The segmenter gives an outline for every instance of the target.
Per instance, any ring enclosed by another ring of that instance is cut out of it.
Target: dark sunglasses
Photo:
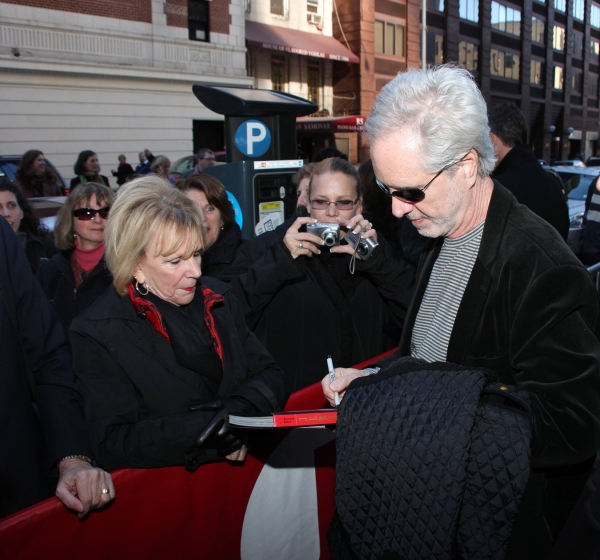
[[[446,170],[463,160],[466,156],[466,155],[457,162],[454,162],[445,166],[423,187],[409,187],[393,188],[393,189],[384,184],[377,179],[376,180],[377,185],[388,195],[398,198],[410,203],[417,203],[421,201],[425,198],[425,192],[430,185]]]
[[[92,220],[96,214],[99,214],[102,219],[107,219],[110,211],[110,207],[104,207],[100,209],[84,208],[80,208],[73,210],[73,214],[76,219],[85,221]]]

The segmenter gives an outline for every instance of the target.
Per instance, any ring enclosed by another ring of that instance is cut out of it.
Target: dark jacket
[[[231,228],[226,231],[221,233],[214,244],[203,253],[201,266],[203,274],[214,277],[218,277],[220,273],[227,269],[234,261],[238,251],[243,242],[241,235],[241,231],[237,223],[234,223]]]
[[[216,451],[195,447],[194,442],[201,430],[213,416],[213,412],[191,412],[188,407],[201,401],[204,387],[197,373],[180,368],[170,344],[147,319],[138,314],[129,296],[119,296],[113,287],[100,300],[75,320],[70,333],[75,371],[84,393],[89,431],[96,458],[105,469],[144,468],[184,465],[191,470],[206,462],[217,460]],[[225,299],[212,307],[212,317],[223,348],[224,362],[223,378],[216,398],[235,395],[248,399],[263,414],[282,408],[286,401],[282,373],[268,353],[246,326],[242,312],[228,285],[211,278],[202,278],[202,284]]]
[[[86,309],[103,294],[112,283],[112,276],[106,267],[104,258],[92,269],[80,285],[76,288],[71,262],[72,251],[63,251],[53,256],[50,260],[42,262],[38,274],[38,279],[44,292],[58,315],[66,333],[68,333],[73,318]]]
[[[117,178],[117,185],[121,186],[126,183],[128,179],[134,175],[134,171],[132,167],[129,163],[119,164],[119,165],[116,171],[111,174]]]
[[[80,176],[75,176],[70,182],[70,191],[72,191],[82,182]],[[107,177],[103,175],[100,175],[100,179],[101,178],[103,183],[108,187],[110,187],[110,185],[109,181]]]
[[[65,336],[58,320],[35,278],[13,231],[5,220],[0,220],[0,283],[3,291],[14,307],[18,321],[17,330],[4,300],[0,297],[0,429],[0,517],[31,505],[52,495],[55,482],[51,483],[48,474],[58,459],[73,454],[92,455],[85,429],[78,390],[76,386]],[[39,417],[34,411],[24,363],[24,354],[33,373]]]
[[[554,227],[565,241],[568,237],[570,221],[567,202],[559,182],[554,176],[544,170],[533,152],[528,146],[522,144],[514,147],[499,163],[493,173],[493,177],[513,194],[519,203],[523,204]]]
[[[544,531],[549,525],[555,530],[560,527],[562,516],[552,509],[553,491],[562,492],[561,501],[572,506],[582,488],[560,484],[588,468],[586,460],[594,455],[600,446],[600,320],[598,297],[588,273],[553,228],[515,200],[507,190],[495,182],[478,255],[456,316],[447,352],[447,362],[469,366],[488,368],[497,374],[500,381],[526,390],[531,394],[534,419],[532,454],[532,473],[522,508],[529,514],[515,524],[516,530],[522,529],[519,545],[523,557],[538,558],[544,549],[539,545],[545,537],[547,546],[551,537]],[[400,356],[410,355],[410,344],[415,321],[431,272],[444,241],[441,237],[431,243],[421,259],[414,296],[409,309],[398,352]]]
[[[357,264],[357,272],[352,276],[348,271],[350,255],[315,255],[312,259],[301,257],[294,260],[282,239],[279,228],[244,244],[232,266],[219,277],[232,284],[237,298],[242,302],[249,326],[283,369],[289,391],[296,391],[320,380],[327,371],[326,356],[331,355],[335,366],[347,367],[374,356],[394,346],[397,338],[386,347],[383,340],[385,327],[391,324],[401,327],[413,287],[415,269],[409,265],[397,260],[391,248],[383,242],[364,265]],[[388,261],[399,263],[399,271],[392,280],[381,286],[370,279],[369,275]],[[338,275],[332,274],[333,267],[337,269]]]
[[[18,236],[25,250],[26,255],[33,272],[36,275],[42,260],[47,260],[54,256],[58,251],[54,243],[49,235],[44,235],[38,236],[28,232],[18,232]]]
[[[485,560],[504,558],[504,554],[528,479],[530,467],[531,420],[530,397],[526,391],[496,382],[491,371],[443,363],[429,363],[411,358],[401,358],[378,374],[360,378],[351,384],[339,408],[336,432],[336,505],[340,523],[332,522],[328,536],[329,549],[336,560],[356,554],[355,558],[382,558],[385,552],[392,553],[394,558],[448,560],[452,559]]]

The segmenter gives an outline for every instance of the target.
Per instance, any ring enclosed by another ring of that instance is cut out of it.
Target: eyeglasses
[[[351,210],[358,201],[359,199],[354,200],[328,201],[326,200],[317,199],[313,200],[310,200],[311,208],[317,210],[327,210],[330,204],[334,204],[338,210]]]
[[[84,208],[80,208],[73,210],[73,216],[79,220],[86,221],[92,220],[98,213],[102,219],[107,219],[110,211],[110,207],[104,207],[100,209]]]
[[[445,166],[423,187],[409,187],[391,188],[376,179],[376,183],[386,194],[403,200],[410,203],[417,203],[421,201],[425,198],[425,192],[430,185],[445,171],[463,160],[467,154],[457,162],[454,162]]]

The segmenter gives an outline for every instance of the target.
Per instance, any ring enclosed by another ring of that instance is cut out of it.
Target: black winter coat
[[[76,386],[66,339],[58,320],[31,271],[29,264],[13,231],[5,220],[0,220],[0,282],[2,290],[14,307],[18,323],[16,328],[4,300],[0,297],[0,443],[0,517],[31,505],[52,495],[56,480],[52,484],[48,475],[57,460],[68,455],[78,454],[92,456],[83,420],[80,394]],[[39,419],[34,411],[24,363],[25,354],[35,380],[37,405],[39,409]]]
[[[493,173],[493,177],[513,194],[519,203],[523,204],[554,227],[565,240],[567,240],[570,225],[567,201],[562,190],[562,186],[555,177],[543,169],[535,155],[527,145],[517,145],[500,161]]]
[[[232,266],[219,277],[234,286],[234,292],[243,305],[248,325],[271,353],[284,372],[288,391],[293,392],[321,380],[327,372],[326,359],[330,354],[335,366],[347,367],[374,356],[394,346],[393,342],[386,348],[384,342],[384,328],[391,324],[401,327],[414,284],[415,268],[395,258],[391,248],[384,241],[364,265],[357,263],[357,272],[353,277],[348,271],[350,256],[345,254],[331,255],[332,260],[316,255],[311,262],[305,256],[294,260],[281,237],[281,229],[263,235],[244,244]],[[399,270],[392,280],[380,285],[369,278],[370,273],[389,260],[398,262]],[[339,261],[333,266],[344,267],[345,275],[341,282],[330,273],[329,265],[333,259]]]
[[[241,235],[241,230],[235,222],[230,229],[222,233],[217,239],[215,243],[204,252],[201,263],[202,273],[209,276],[218,277],[220,273],[227,269],[234,261],[238,251],[243,242]]]
[[[66,334],[68,332],[73,319],[87,308],[103,294],[112,283],[112,276],[106,267],[104,258],[92,269],[80,285],[76,288],[71,262],[72,251],[62,251],[49,260],[42,262],[38,274],[38,279],[45,293],[59,317]]]
[[[170,344],[152,325],[149,320],[139,315],[128,295],[120,297],[112,286],[104,296],[73,322],[70,334],[73,352],[74,369],[85,396],[87,423],[96,458],[103,467],[111,470],[121,468],[146,468],[183,465],[194,471],[200,464],[217,460],[217,451],[194,447],[195,439],[215,413],[209,412],[190,412],[189,407],[202,401],[205,388],[198,374],[180,367]],[[225,298],[211,308],[214,323],[222,345],[224,357],[223,378],[215,398],[235,395],[248,399],[262,414],[282,409],[286,400],[282,373],[266,350],[246,326],[243,314],[228,285],[211,278],[202,278],[202,284]]]
[[[55,255],[58,251],[50,236],[37,236],[28,232],[18,232],[18,236],[23,244],[27,258],[34,274],[37,275],[41,261],[49,259]]]
[[[478,254],[455,320],[447,352],[447,362],[474,367],[488,368],[497,374],[500,382],[516,386],[530,392],[534,417],[532,455],[532,474],[515,527],[515,538],[509,558],[544,558],[544,547],[551,543],[548,527],[556,534],[581,491],[591,464],[588,460],[600,446],[600,311],[597,293],[587,271],[553,228],[515,200],[507,190],[495,181]],[[421,260],[414,297],[409,309],[397,356],[408,356],[414,324],[432,269],[441,249],[443,238],[431,242]]]

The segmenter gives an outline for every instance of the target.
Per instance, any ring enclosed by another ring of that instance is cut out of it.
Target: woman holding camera
[[[374,356],[387,349],[384,339],[384,327],[389,324],[401,325],[412,290],[415,269],[402,262],[385,282],[378,281],[386,271],[386,262],[398,262],[390,248],[380,239],[370,258],[363,262],[357,259],[355,275],[351,271],[354,250],[343,241],[347,231],[355,231],[364,238],[377,239],[370,222],[361,215],[362,199],[358,174],[351,164],[339,158],[330,158],[316,165],[309,185],[309,208],[312,216],[297,218],[282,238],[278,238],[266,248],[260,237],[245,244],[241,249],[235,263],[219,277],[232,284],[239,300],[244,302],[248,324],[285,372],[288,390],[296,391],[320,380],[325,372],[327,355],[331,355],[335,366],[351,365]],[[341,244],[330,247],[324,244],[321,234],[330,227],[338,227]],[[308,233],[305,227],[319,223],[319,235]],[[378,262],[377,268],[371,262]]]
[[[74,321],[71,330],[74,368],[85,397],[87,422],[95,457],[105,469],[144,468],[184,465],[194,471],[200,464],[221,459],[243,461],[247,452],[242,440],[228,428],[227,414],[267,414],[284,406],[286,397],[282,373],[269,354],[247,327],[241,309],[228,285],[212,278],[201,278],[200,262],[205,245],[205,236],[201,217],[194,203],[161,177],[145,176],[123,186],[113,207],[106,231],[106,260],[114,279],[113,285],[99,301]]]

